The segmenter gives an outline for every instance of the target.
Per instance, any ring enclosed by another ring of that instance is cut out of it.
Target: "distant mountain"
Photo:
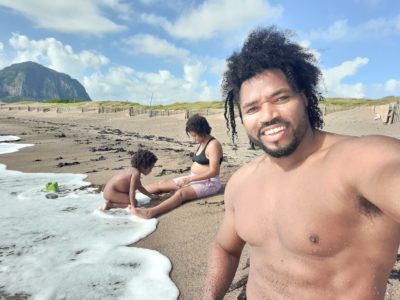
[[[58,72],[34,62],[26,62],[15,64],[0,70],[0,102],[7,102],[30,101],[43,101],[53,99],[85,101],[92,101],[84,88],[76,79],[72,79],[69,75]]]

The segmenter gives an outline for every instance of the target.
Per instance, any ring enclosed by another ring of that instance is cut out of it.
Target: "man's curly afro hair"
[[[315,58],[309,51],[297,44],[289,40],[290,32],[279,31],[275,26],[265,28],[259,28],[250,33],[240,52],[234,52],[227,60],[227,70],[224,75],[222,85],[223,96],[225,99],[225,111],[224,113],[228,129],[231,133],[233,143],[237,137],[234,108],[236,102],[241,120],[242,118],[239,103],[239,96],[240,88],[243,82],[268,69],[278,69],[282,71],[291,87],[297,92],[303,92],[308,99],[309,103],[307,109],[309,120],[312,128],[322,128],[323,122],[321,115],[321,111],[318,106],[319,101],[323,99],[317,88],[321,75],[319,68],[317,67]]]

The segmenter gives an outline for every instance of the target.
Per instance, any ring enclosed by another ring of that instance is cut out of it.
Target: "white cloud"
[[[208,100],[214,100],[219,99],[219,91],[217,88],[208,86],[205,82],[192,81],[201,73],[196,66],[186,69],[187,73],[185,78],[180,78],[176,77],[167,70],[161,70],[156,73],[146,73],[135,71],[134,69],[125,67],[111,68],[106,73],[102,74],[98,72],[84,78],[84,85],[93,99],[97,100],[118,99],[118,100],[131,101],[148,104],[151,98],[153,104],[165,104],[173,102]]]
[[[207,0],[193,9],[184,11],[174,24],[167,19],[151,14],[142,14],[141,19],[142,21],[152,25],[160,26],[171,35],[175,37],[192,40],[205,39],[213,37],[220,33],[233,32],[242,28],[247,25],[252,25],[270,20],[273,20],[281,16],[283,9],[280,5],[274,6],[263,0]]]
[[[129,46],[129,52],[133,54],[145,54],[161,58],[177,59],[180,61],[186,60],[189,55],[189,51],[185,49],[176,47],[176,46],[166,40],[157,38],[157,37],[147,34],[139,34],[128,38],[124,40],[124,43]]]
[[[394,95],[392,94],[399,93],[400,91],[400,80],[393,79],[389,79],[384,85],[384,91],[389,94]]]
[[[40,63],[58,71],[68,74],[82,82],[93,100],[123,100],[147,103],[153,93],[153,103],[164,104],[170,102],[204,100],[216,100],[219,96],[219,88],[210,86],[200,80],[207,68],[200,62],[188,57],[188,53],[183,49],[179,49],[163,40],[149,39],[150,43],[142,45],[152,46],[160,51],[158,55],[164,57],[177,57],[182,58],[183,78],[176,77],[167,70],[161,70],[155,73],[138,72],[131,68],[122,66],[103,70],[109,63],[108,57],[86,50],[77,53],[70,45],[66,45],[53,38],[49,38],[38,40],[31,40],[24,35],[14,34],[9,41],[15,55],[11,62],[20,62],[30,60]]]
[[[199,81],[200,81],[201,76],[206,70],[206,68],[203,64],[198,61],[193,61],[193,62],[185,64],[184,67],[184,77],[189,83],[194,84]]]
[[[322,71],[324,78],[324,83],[327,96],[332,97],[345,97],[360,98],[365,97],[364,91],[365,87],[363,83],[348,84],[341,82],[345,78],[354,75],[358,70],[361,67],[367,64],[369,60],[366,58],[362,58],[358,57],[351,61],[346,61],[342,63],[338,66],[328,69],[323,69]]]
[[[32,1],[16,0],[0,0],[0,6],[5,6],[21,14],[32,21],[38,27],[68,33],[79,34],[98,35],[117,32],[124,30],[124,26],[119,25],[102,15],[101,8],[105,6],[115,11],[125,18],[129,11],[129,6],[118,0],[103,0],[99,1],[93,0],[69,1],[39,0]]]
[[[120,18],[124,20],[128,20],[132,17],[133,11],[131,4],[123,2],[123,0],[99,0],[95,1],[91,0],[93,5],[101,5],[106,7],[117,13]]]
[[[317,39],[322,40],[330,41],[345,40],[351,40],[363,38],[369,38],[372,36],[380,37],[387,36],[400,33],[400,16],[390,19],[381,18],[371,19],[363,23],[359,24],[355,26],[348,26],[348,20],[343,19],[335,21],[332,25],[327,28],[313,31],[309,34],[309,38],[315,40]]]
[[[227,63],[226,59],[206,58],[205,60],[208,67],[208,70],[211,74],[216,75],[222,78],[222,76],[227,69]]]
[[[304,48],[308,50],[307,51],[313,55],[317,61],[319,61],[321,56],[321,53],[317,50],[311,47],[311,42],[308,40],[301,40],[303,41],[299,41],[299,45]]]
[[[386,81],[387,82],[373,84],[369,86],[369,90],[370,94],[371,94],[378,98],[388,96],[396,96],[400,95],[400,80],[398,79],[391,78]]]
[[[9,45],[2,45],[11,48],[14,57],[8,60],[7,64],[31,60],[61,72],[68,74],[82,83],[93,100],[120,100],[140,102],[146,105],[153,94],[153,104],[165,104],[173,102],[209,100],[219,100],[219,87],[211,86],[201,79],[207,69],[200,61],[187,57],[182,64],[184,77],[178,77],[167,70],[161,70],[151,73],[139,72],[129,67],[123,66],[109,66],[109,59],[101,54],[86,50],[77,53],[70,45],[64,44],[54,38],[49,38],[38,40],[32,40],[23,35],[13,34],[9,41]],[[2,62],[2,52],[0,49],[0,65]],[[172,51],[169,55],[176,52]]]
[[[102,55],[86,50],[79,53],[74,52],[71,46],[62,44],[61,42],[53,38],[48,38],[40,40],[30,40],[25,35],[13,34],[9,41],[10,44],[15,51],[14,63],[28,61],[34,61],[45,65],[60,72],[66,73],[75,78],[81,78],[86,69],[90,68],[97,69],[109,63],[108,58]]]
[[[339,20],[337,21],[336,21],[329,27],[325,30],[317,31],[312,32],[311,37],[313,39],[320,39],[333,41],[336,40],[341,39],[349,34],[350,30],[350,29],[347,24],[347,20]]]
[[[0,69],[2,69],[8,65],[8,59],[7,59],[5,54],[4,51],[4,44],[0,42]]]

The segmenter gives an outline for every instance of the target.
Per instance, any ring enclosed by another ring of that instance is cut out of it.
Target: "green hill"
[[[54,71],[37,63],[29,61],[12,65],[0,70],[0,101],[7,103],[25,101],[37,101],[41,102],[51,99],[73,100],[82,101],[91,101],[91,100],[84,87],[75,79],[66,74]]]

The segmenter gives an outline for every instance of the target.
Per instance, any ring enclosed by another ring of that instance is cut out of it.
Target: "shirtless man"
[[[228,68],[224,77],[223,88],[227,98],[226,116],[233,138],[236,134],[233,105],[237,103],[243,124],[251,141],[264,150],[264,154],[241,168],[230,178],[225,191],[225,215],[210,249],[207,277],[203,299],[222,299],[234,276],[244,244],[249,245],[250,265],[246,294],[248,299],[325,299],[349,299],[353,300],[384,299],[387,280],[396,258],[400,240],[400,140],[381,136],[353,137],[333,134],[319,130],[323,124],[317,104],[321,97],[316,91],[320,73],[308,51],[289,40],[283,32],[272,27],[254,31],[248,38],[240,52],[233,54],[228,60]]]

